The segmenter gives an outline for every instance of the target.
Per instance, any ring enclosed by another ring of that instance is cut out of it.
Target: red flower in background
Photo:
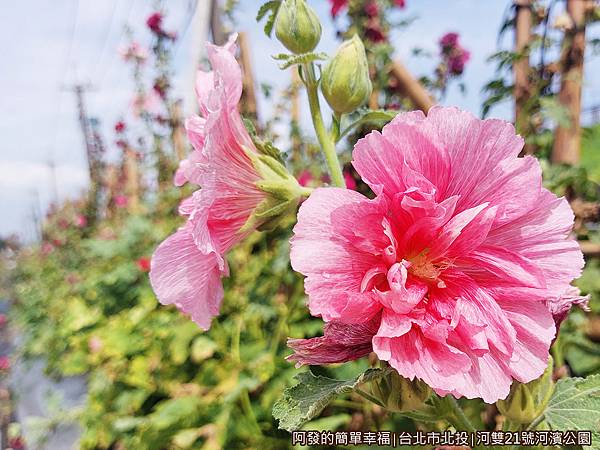
[[[331,13],[332,17],[336,17],[339,14],[340,10],[344,8],[347,4],[348,0],[330,0],[331,8]]]
[[[9,448],[10,448],[14,450],[24,450],[25,448],[25,443],[24,439],[20,436],[10,438],[8,444]]]
[[[5,326],[8,320],[7,321],[7,316],[4,314],[0,313],[0,327],[1,327]]]
[[[146,22],[147,25],[150,30],[157,34],[161,34],[163,33],[162,26],[163,15],[159,12],[155,12],[149,16]]]
[[[136,262],[137,267],[143,272],[149,272],[150,268],[150,258],[146,257],[140,257]]]
[[[344,170],[343,174],[345,182],[347,189],[354,190],[356,190],[357,186],[356,180],[354,178],[352,174],[349,170]]]
[[[124,132],[126,128],[126,124],[122,121],[117,121],[114,127],[116,133],[120,133],[119,134]]]
[[[341,10],[347,6],[349,0],[329,0],[331,7],[331,14],[334,18],[338,15]],[[365,12],[369,17],[373,17],[378,15],[378,9],[376,1],[373,0],[365,6]],[[400,8],[406,7],[405,0],[394,0],[394,5]]]
[[[365,14],[369,17],[375,17],[379,15],[379,9],[376,0],[372,0],[366,4],[364,8]]]
[[[470,59],[470,52],[460,45],[458,33],[450,32],[442,36],[439,41],[443,64],[445,63],[449,75],[461,75],[464,71],[466,64]]]

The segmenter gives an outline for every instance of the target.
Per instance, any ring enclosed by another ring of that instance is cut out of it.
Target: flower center
[[[443,270],[437,266],[430,261],[428,261],[426,256],[423,252],[415,257],[409,260],[411,264],[408,269],[410,273],[419,278],[420,278],[432,281],[436,280]]]

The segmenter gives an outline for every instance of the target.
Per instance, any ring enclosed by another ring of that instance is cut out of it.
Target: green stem
[[[245,388],[241,390],[240,397],[241,402],[245,415],[251,420],[253,427],[258,435],[262,437],[262,431],[259,425],[253,410],[249,396],[248,390]]]
[[[309,103],[312,120],[319,143],[323,151],[329,170],[332,182],[335,186],[345,188],[345,183],[341,167],[336,153],[334,141],[331,136],[327,131],[322,117],[318,93],[318,85],[314,71],[314,67],[312,63],[303,65],[303,72]]]
[[[433,398],[435,408],[437,409],[441,417],[445,419],[458,431],[476,432],[476,428],[467,417],[462,409],[454,397],[448,394],[447,396],[442,398],[436,397]]]
[[[300,188],[300,192],[301,196],[305,197],[309,197],[312,193],[314,189],[309,187],[305,187],[301,186]]]
[[[355,392],[356,392],[363,397],[371,402],[376,404],[382,407],[386,407],[379,400],[370,394],[358,388],[355,388]]]

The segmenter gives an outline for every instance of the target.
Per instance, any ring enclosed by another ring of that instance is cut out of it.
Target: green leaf
[[[555,391],[544,414],[546,420],[553,429],[564,431],[571,430],[592,431],[592,445],[584,447],[596,450],[600,450],[600,375],[594,375],[586,378],[568,378],[558,381]]]
[[[256,19],[259,23],[264,17],[268,15],[267,20],[264,27],[264,31],[267,36],[271,37],[272,32],[274,24],[281,2],[280,0],[272,0],[263,4],[260,8],[257,14]]]
[[[278,54],[273,56],[273,59],[283,62],[279,65],[280,69],[284,70],[294,65],[298,65],[305,64],[319,60],[326,60],[329,56],[325,53],[317,53],[311,52],[297,55],[289,54]]]
[[[354,129],[360,126],[369,124],[374,126],[381,127],[389,122],[397,115],[397,111],[383,110],[372,110],[368,109],[361,112],[359,116],[351,123],[345,126],[338,139],[338,141],[350,133]]]
[[[299,383],[285,390],[282,396],[275,404],[273,408],[273,415],[279,422],[279,428],[289,431],[297,430],[305,423],[318,416],[329,403],[338,395],[351,392],[361,384],[379,378],[384,372],[380,369],[369,369],[351,380],[337,380],[321,376],[316,376],[309,372],[305,372],[294,376]]]

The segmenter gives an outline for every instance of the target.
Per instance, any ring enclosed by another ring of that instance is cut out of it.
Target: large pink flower
[[[240,68],[234,56],[236,48],[234,36],[224,47],[208,45],[208,56],[214,71],[198,73],[196,88],[201,115],[187,119],[186,126],[188,136],[194,148],[189,158],[181,163],[175,178],[176,185],[180,185],[188,181],[203,187],[182,203],[180,213],[188,218],[186,224],[161,244],[152,257],[150,277],[154,289],[162,304],[174,304],[193,319],[202,328],[209,329],[212,317],[218,314],[223,295],[223,291],[220,279],[229,273],[223,254],[255,229],[249,224],[249,220],[258,204],[265,198],[266,194],[257,188],[256,183],[261,179],[246,152],[257,152],[251,138],[245,128],[237,107],[242,91],[242,78]]]
[[[488,403],[506,397],[513,379],[526,383],[540,376],[547,365],[549,347],[557,331],[552,313],[580,297],[564,295],[571,281],[580,275],[584,259],[576,241],[569,238],[574,216],[568,204],[542,187],[539,163],[532,157],[518,158],[523,142],[510,124],[497,120],[480,120],[466,112],[451,108],[434,107],[426,117],[420,112],[400,114],[380,132],[374,131],[358,142],[353,153],[355,168],[377,195],[373,201],[354,191],[335,188],[318,188],[301,207],[292,243],[291,259],[294,269],[306,275],[305,284],[311,313],[335,324],[336,339],[347,355],[365,354],[362,340],[340,338],[340,324],[347,324],[349,334],[355,334],[358,323],[371,330],[370,322],[379,321],[371,340],[372,350],[405,377],[422,379],[439,394],[482,398]],[[328,356],[325,346],[317,346],[319,353],[311,359],[310,342],[292,341],[299,363],[318,363]]]

